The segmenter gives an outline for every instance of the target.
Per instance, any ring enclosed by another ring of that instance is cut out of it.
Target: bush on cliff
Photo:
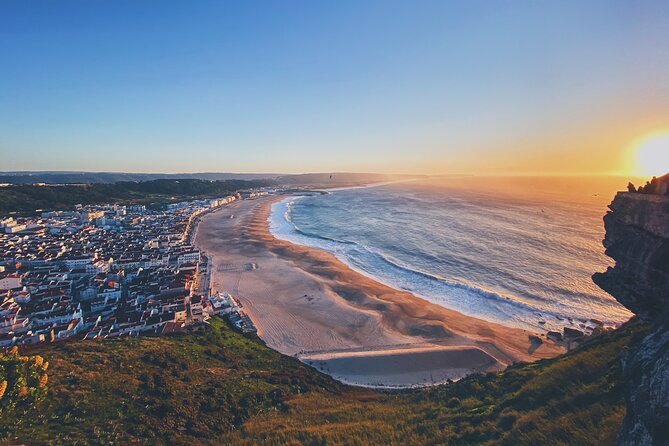
[[[0,415],[4,420],[29,412],[34,406],[46,393],[48,363],[39,355],[31,356],[20,355],[17,346],[9,349],[0,351]]]

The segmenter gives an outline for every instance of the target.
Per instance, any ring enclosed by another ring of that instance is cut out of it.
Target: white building
[[[90,264],[91,266],[92,259],[88,257],[79,257],[81,258],[76,258],[68,259],[64,261],[65,265],[70,269],[77,269],[82,268],[86,269]]]
[[[6,226],[5,227],[5,233],[15,233],[20,232],[26,229],[28,225],[22,224],[14,224]]]
[[[178,257],[177,260],[178,265],[180,265],[188,263],[196,263],[200,261],[200,252],[199,250],[195,250],[193,251],[181,253]]]
[[[21,276],[16,274],[9,274],[0,278],[0,289],[1,291],[19,288],[22,286]]]

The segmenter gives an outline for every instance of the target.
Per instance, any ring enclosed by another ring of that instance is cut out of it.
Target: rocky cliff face
[[[623,363],[623,370],[628,383],[627,398],[628,413],[618,439],[620,445],[669,445],[669,196],[632,193],[619,193],[610,205],[611,210],[604,218],[606,233],[604,243],[606,254],[616,261],[615,267],[594,275],[593,280],[639,317],[653,325],[651,332],[637,348],[626,354]]]

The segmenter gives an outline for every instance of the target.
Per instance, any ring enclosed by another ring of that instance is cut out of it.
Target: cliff
[[[610,205],[610,210],[604,218],[606,236],[603,242],[607,255],[616,261],[615,266],[593,276],[595,283],[652,326],[650,333],[638,346],[630,350],[623,358],[623,374],[627,388],[626,396],[627,414],[618,437],[618,445],[669,445],[669,196],[628,192],[618,194]]]
[[[605,273],[594,274],[593,278],[599,286],[640,317],[650,321],[666,319],[669,297],[669,197],[665,196],[620,192],[609,206],[611,210],[604,218],[606,237],[603,243],[608,256],[616,260],[616,265]]]

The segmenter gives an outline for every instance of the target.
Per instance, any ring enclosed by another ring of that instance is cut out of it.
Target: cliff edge
[[[618,438],[618,445],[669,445],[669,196],[663,194],[643,193],[631,191],[618,193],[604,219],[606,234],[603,242],[607,255],[615,260],[615,266],[602,273],[597,273],[592,277],[596,284],[609,293],[641,319],[652,324],[651,332],[639,346],[629,351],[623,358],[623,372],[627,386],[626,398],[627,414]]]

